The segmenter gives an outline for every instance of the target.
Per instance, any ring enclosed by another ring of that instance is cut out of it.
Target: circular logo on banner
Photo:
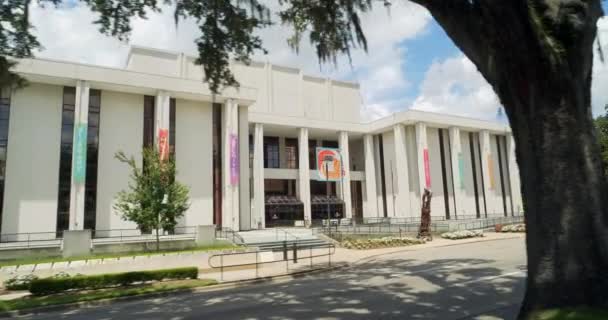
[[[338,149],[324,148],[317,148],[317,169],[320,180],[340,180],[343,174],[341,157],[340,153]]]

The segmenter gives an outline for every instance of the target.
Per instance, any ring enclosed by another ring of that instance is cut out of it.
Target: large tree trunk
[[[528,275],[526,292],[519,318],[526,319],[531,312],[539,309],[587,306],[608,309],[608,191],[602,175],[602,163],[592,120],[590,92],[593,57],[593,44],[597,30],[596,21],[602,14],[600,0],[535,0],[483,1],[454,0],[448,1],[420,0],[415,1],[427,7],[453,40],[475,64],[497,93],[508,115],[516,145],[516,157],[520,170],[527,228]]]

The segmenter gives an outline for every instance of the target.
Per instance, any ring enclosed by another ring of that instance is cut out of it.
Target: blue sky
[[[463,55],[425,9],[406,1],[394,1],[389,14],[381,5],[361,18],[369,43],[369,52],[354,51],[352,68],[345,58],[339,60],[338,67],[324,66],[320,68],[313,48],[304,40],[299,54],[295,54],[286,44],[286,39],[292,32],[279,24],[259,33],[270,53],[266,55],[257,54],[254,59],[301,68],[305,73],[358,82],[361,86],[361,116],[366,120],[371,120],[410,108],[493,120],[500,105],[491,88],[468,59]],[[162,13],[151,13],[148,20],[137,19],[132,23],[133,31],[129,43],[100,35],[92,22],[97,18],[81,1],[68,0],[58,10],[50,6],[42,8],[34,1],[31,10],[38,37],[45,49],[37,55],[45,57],[118,67],[124,66],[130,44],[188,53],[195,53],[194,41],[199,30],[192,21],[184,21],[176,30],[171,10],[166,8]],[[596,116],[603,109],[603,105],[608,102],[608,64],[601,64],[596,60],[594,72],[593,103]],[[603,44],[608,46],[608,18],[597,24],[603,37]],[[603,6],[608,12],[608,2],[604,1]]]

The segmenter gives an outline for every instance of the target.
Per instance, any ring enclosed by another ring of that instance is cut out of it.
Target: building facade
[[[160,131],[169,141],[170,151],[175,157],[178,173],[176,178],[190,188],[191,206],[180,222],[180,226],[217,225],[235,230],[247,230],[283,225],[307,225],[328,216],[343,218],[414,218],[420,215],[421,194],[426,186],[433,191],[432,214],[435,218],[449,219],[515,215],[522,211],[518,172],[510,129],[497,123],[409,110],[369,123],[362,122],[360,116],[361,99],[358,84],[308,76],[297,69],[255,62],[248,66],[234,63],[231,67],[241,85],[214,96],[203,82],[202,68],[193,64],[194,58],[180,53],[132,47],[125,68],[120,69],[41,59],[26,59],[19,62],[15,70],[30,81],[27,87],[13,91],[3,90],[0,102],[0,222],[2,235],[87,229],[103,230],[136,229],[135,224],[123,220],[113,207],[118,192],[128,188],[130,169],[114,157],[119,150],[141,162],[141,147],[158,145]],[[342,154],[343,178],[332,182],[319,181],[314,153],[317,147],[338,148]]]

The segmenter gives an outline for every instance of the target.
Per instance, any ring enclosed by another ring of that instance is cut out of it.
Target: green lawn
[[[547,310],[534,313],[529,319],[532,320],[601,320],[608,319],[608,310],[587,309],[581,308],[576,309],[559,309]]]
[[[197,279],[195,280],[185,280],[162,282],[141,286],[116,288],[84,292],[75,292],[60,294],[38,297],[34,296],[8,301],[0,301],[0,312],[19,310],[40,307],[90,301],[140,295],[154,293],[164,292],[210,286],[217,284],[217,280],[207,279]]]
[[[185,252],[200,252],[217,250],[234,249],[239,247],[227,242],[223,242],[214,245],[190,248],[189,249],[175,250],[147,251],[131,252],[127,252],[111,254],[96,254],[85,256],[68,258],[58,257],[36,257],[13,260],[0,261],[0,267],[9,266],[46,263],[66,262],[73,261],[78,261],[94,259],[104,259],[130,257],[143,256],[147,256],[163,254]]]

